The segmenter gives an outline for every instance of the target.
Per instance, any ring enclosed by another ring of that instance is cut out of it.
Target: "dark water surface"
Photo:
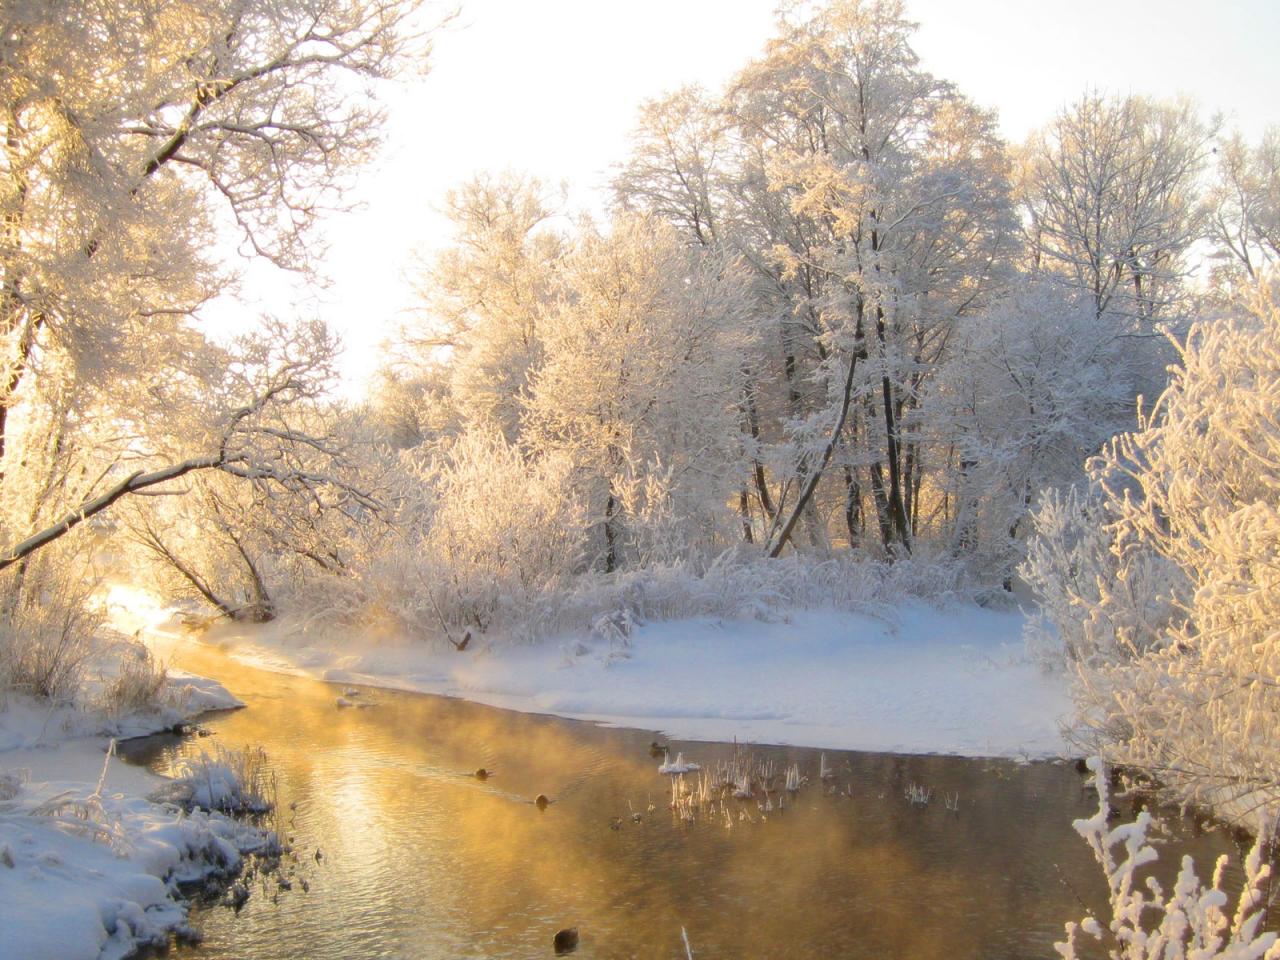
[[[574,957],[683,958],[682,926],[698,958],[850,957],[948,960],[1051,957],[1064,921],[1081,917],[1084,902],[1101,908],[1103,877],[1070,822],[1097,808],[1070,765],[826,751],[835,783],[819,785],[817,751],[779,747],[753,747],[756,761],[772,760],[779,771],[795,761],[812,781],[785,808],[762,816],[756,800],[728,802],[685,823],[668,810],[670,787],[648,749],[656,734],[513,713],[445,698],[361,689],[369,709],[339,709],[340,686],[250,670],[209,649],[183,651],[178,666],[221,679],[249,708],[208,719],[212,738],[153,738],[130,745],[125,756],[164,772],[180,756],[221,745],[264,747],[277,774],[283,823],[298,858],[282,865],[293,890],[255,878],[250,899],[238,914],[219,904],[194,907],[191,922],[206,935],[202,946],[174,948],[172,956],[253,960],[317,958],[550,958],[556,930],[576,925],[582,938]],[[1236,852],[1220,834],[1183,839],[1161,852],[1164,882],[1182,852],[1191,852],[1205,875],[1219,852]],[[671,743],[705,767],[734,755],[732,745]],[[912,783],[932,791],[931,803],[913,806],[904,795]],[[495,773],[484,782],[471,775],[480,766]],[[946,810],[945,797],[959,795],[959,811]],[[553,801],[544,811],[532,802],[539,793]]]

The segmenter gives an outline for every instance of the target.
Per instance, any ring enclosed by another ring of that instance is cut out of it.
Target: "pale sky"
[[[761,49],[772,30],[775,0],[652,0],[626,4],[612,0],[465,0],[459,19],[438,36],[430,75],[398,90],[390,104],[386,150],[361,176],[355,197],[365,208],[330,220],[326,230],[332,248],[325,268],[334,285],[319,295],[290,291],[260,269],[248,286],[257,302],[249,308],[282,314],[319,313],[340,332],[346,344],[346,392],[355,397],[382,358],[379,346],[411,299],[406,279],[415,254],[448,244],[448,226],[436,212],[447,190],[480,170],[515,169],[568,185],[571,208],[598,207],[613,164],[624,158],[639,104],[689,82],[715,90]],[[1207,113],[1221,111],[1252,140],[1271,123],[1279,123],[1280,66],[1273,50],[1280,37],[1280,0],[1221,0],[1210,13],[1202,0],[907,0],[909,15],[921,24],[914,45],[926,69],[953,82],[975,102],[998,111],[1004,137],[1018,142],[1088,88],[1161,96],[1188,95]],[[225,304],[211,314],[211,324],[231,325],[246,309]]]

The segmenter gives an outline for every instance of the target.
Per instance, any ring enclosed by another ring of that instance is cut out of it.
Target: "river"
[[[649,749],[658,734],[510,712],[448,698],[361,688],[351,700],[369,707],[338,707],[344,687],[242,667],[217,651],[192,646],[180,649],[176,666],[221,679],[248,707],[205,719],[210,738],[153,737],[126,745],[125,758],[166,772],[179,757],[217,744],[263,746],[277,777],[281,820],[295,855],[281,866],[291,890],[258,876],[241,911],[217,904],[195,904],[191,922],[205,934],[200,947],[177,946],[170,955],[208,960],[550,957],[558,929],[578,928],[577,958],[684,958],[683,928],[696,958],[866,957],[951,960],[1050,957],[1066,921],[1103,906],[1103,877],[1070,822],[1093,813],[1097,803],[1072,765],[825,751],[832,779],[819,781],[819,752],[789,747],[751,747],[752,763],[782,772],[793,763],[811,780],[796,795],[780,791],[700,808],[691,822],[669,809],[670,782]],[[1162,853],[1163,881],[1182,852],[1192,853],[1205,874],[1219,852],[1237,853],[1222,833],[1198,834],[1183,823],[1175,850]],[[735,756],[734,745],[672,742],[671,750],[708,767]],[[929,803],[910,802],[911,787],[929,792]]]

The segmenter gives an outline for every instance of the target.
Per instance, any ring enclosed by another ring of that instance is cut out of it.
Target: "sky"
[[[255,313],[322,315],[345,341],[344,393],[357,398],[384,354],[383,344],[413,302],[410,278],[424,258],[449,243],[449,226],[438,212],[447,190],[480,171],[516,170],[567,186],[570,209],[600,209],[613,165],[625,157],[639,104],[689,82],[716,90],[761,49],[772,32],[774,0],[464,0],[459,16],[436,37],[430,72],[424,79],[389,89],[385,148],[347,198],[361,209],[331,217],[325,226],[327,289],[290,288],[265,267],[253,270],[242,302],[222,301],[209,315],[213,328],[233,328]],[[1280,60],[1272,51],[1280,35],[1280,0],[1221,0],[1209,14],[1205,0],[1078,0],[1053,4],[1034,0],[907,0],[908,15],[921,24],[914,45],[925,69],[953,82],[971,99],[998,112],[1003,136],[1019,142],[1087,89],[1194,99],[1207,114],[1219,110],[1252,141],[1280,117],[1273,104],[1280,87]]]

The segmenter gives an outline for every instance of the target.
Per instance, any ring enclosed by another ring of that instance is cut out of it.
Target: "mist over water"
[[[657,734],[514,713],[445,698],[363,689],[355,699],[376,704],[365,709],[337,707],[343,687],[245,669],[212,650],[184,652],[179,665],[221,678],[249,707],[208,719],[212,739],[153,738],[125,746],[125,757],[163,771],[178,758],[212,744],[264,746],[277,774],[281,812],[296,858],[281,865],[293,889],[278,889],[275,876],[252,880],[250,899],[238,915],[223,905],[194,906],[191,923],[206,935],[203,945],[175,948],[173,957],[224,958],[553,957],[552,938],[560,927],[580,928],[579,957],[684,957],[681,928],[686,929],[696,957],[905,957],[944,960],[1049,957],[1065,921],[1104,906],[1102,875],[1070,821],[1092,814],[1097,802],[1070,765],[825,751],[835,780],[818,783],[819,752],[785,747],[751,747],[754,757],[781,770],[795,762],[811,780],[782,812],[761,812],[756,800],[727,802],[727,809],[683,823],[667,808],[671,790],[649,748]],[[1236,853],[1221,835],[1182,839],[1161,854],[1163,883],[1183,852],[1193,853],[1204,875],[1220,852]],[[704,767],[734,755],[732,744],[671,743]],[[904,795],[912,784],[932,791],[928,805],[911,804]],[[541,793],[552,801],[543,811],[532,802]],[[480,766],[493,774],[483,781],[473,775]]]

